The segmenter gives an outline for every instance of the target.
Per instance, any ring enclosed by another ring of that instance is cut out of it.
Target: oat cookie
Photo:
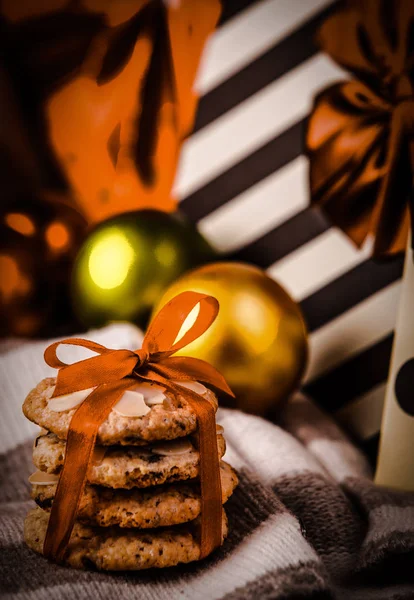
[[[143,488],[164,483],[196,478],[199,473],[199,453],[188,437],[185,442],[189,445],[189,450],[182,454],[174,453],[167,455],[160,454],[161,451],[165,452],[170,448],[175,448],[179,440],[174,440],[166,442],[156,442],[149,446],[142,447],[130,446],[108,446],[104,455],[99,461],[92,464],[88,476],[88,483],[114,488],[122,488],[129,489],[135,487]],[[38,469],[45,472],[58,474],[63,466],[66,444],[54,434],[50,433],[37,438],[33,453],[33,462]],[[225,454],[225,441],[222,435],[218,433],[217,437],[219,458]],[[180,445],[184,444],[181,439]]]
[[[196,522],[176,526],[171,528],[143,531],[139,529],[121,529],[116,527],[98,528],[87,527],[76,522],[68,547],[65,563],[75,568],[88,568],[111,571],[122,570],[140,570],[150,568],[161,568],[198,560],[200,556],[200,549]],[[39,508],[35,509],[29,512],[25,520],[24,535],[27,545],[33,550],[41,554],[48,522],[49,514]],[[223,537],[227,536],[227,520],[223,509]]]
[[[115,525],[122,527],[153,528],[163,526],[170,526],[190,521],[198,517],[200,513],[200,491],[198,481],[162,485],[148,490],[137,489],[127,490],[114,490],[100,486],[87,485],[81,500],[77,518],[84,524],[105,527]],[[224,504],[231,495],[238,482],[237,475],[230,465],[222,461],[220,465],[220,469],[222,488],[222,500]],[[33,485],[31,495],[38,505],[46,511],[50,511],[56,489],[55,485]]]
[[[174,397],[170,392],[164,392],[167,397],[162,404],[154,405],[146,415],[139,417],[124,417],[113,411],[101,425],[98,434],[98,443],[105,445],[121,444],[126,445],[143,445],[151,441],[175,439],[195,432],[197,425],[196,416],[189,403],[182,396]],[[48,401],[51,397],[55,386],[56,378],[47,378],[40,382],[28,395],[23,405],[23,412],[28,419],[54,433],[64,440],[67,436],[68,428],[75,409],[62,412],[55,412],[48,408]],[[216,411],[218,406],[216,395],[209,389],[205,397],[210,400]]]

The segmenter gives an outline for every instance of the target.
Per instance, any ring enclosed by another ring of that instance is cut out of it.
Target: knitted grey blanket
[[[112,574],[76,571],[51,564],[28,549],[23,542],[23,520],[30,506],[28,476],[33,470],[30,440],[10,447],[0,455],[0,597],[14,600],[67,598],[92,599],[135,598],[152,600],[197,599],[277,599],[402,600],[414,598],[414,494],[386,490],[373,486],[369,467],[364,457],[331,421],[304,396],[297,394],[287,405],[278,425],[235,411],[221,409],[217,420],[224,426],[227,445],[226,460],[239,471],[240,484],[226,506],[230,531],[224,546],[202,562],[168,569],[134,573]],[[13,430],[15,423],[3,421],[2,427]],[[6,399],[1,397],[2,416]]]
[[[397,493],[376,488],[369,479],[369,470],[363,457],[328,419],[305,398],[299,395],[292,399],[283,416],[283,429],[259,418],[228,410],[221,410],[219,421],[224,427],[228,445],[226,459],[239,470],[240,485],[227,505],[230,533],[223,547],[212,556],[199,564],[134,574],[113,574],[80,572],[51,564],[25,547],[22,536],[23,519],[30,505],[27,478],[32,471],[30,443],[23,444],[1,457],[0,471],[3,478],[0,494],[0,574],[3,598],[125,598],[166,599],[271,599],[325,598],[382,600],[414,598],[414,494]]]

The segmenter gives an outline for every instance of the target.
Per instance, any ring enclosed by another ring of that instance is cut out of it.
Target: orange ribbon
[[[340,81],[319,92],[314,101],[314,106],[309,118],[306,133],[306,151],[310,160],[311,204],[319,206],[336,226],[340,227],[359,248],[369,236],[374,238],[373,256],[378,257],[405,251],[410,224],[414,229],[414,201],[413,188],[414,166],[414,27],[410,26],[414,18],[414,3],[410,0],[386,3],[367,0],[360,0],[343,5],[323,23],[318,35],[319,45],[339,66],[351,73],[352,77],[345,81]],[[387,3],[387,17],[383,10]]]
[[[136,385],[138,380],[160,383],[171,392],[184,396],[197,416],[200,463],[201,507],[201,533],[200,552],[201,558],[206,556],[222,543],[222,503],[221,484],[215,421],[215,409],[209,401],[193,391],[172,381],[202,381],[229,394],[233,394],[222,376],[214,367],[202,360],[189,357],[172,357],[173,354],[199,337],[211,326],[219,311],[219,303],[214,297],[194,292],[184,292],[175,297],[162,308],[151,323],[145,336],[140,351],[113,350],[96,343],[76,338],[64,340],[50,345],[45,352],[45,361],[51,366],[59,369],[56,386],[52,398],[92,387],[96,387],[77,409],[71,420],[67,438],[65,459],[52,507],[44,544],[44,556],[62,563],[71,534],[91,462],[99,428],[122,395],[124,391]],[[68,365],[59,360],[55,352],[60,344],[82,346],[97,353],[94,357]],[[193,325],[179,340],[175,341],[186,318],[196,305],[200,305],[199,313]]]

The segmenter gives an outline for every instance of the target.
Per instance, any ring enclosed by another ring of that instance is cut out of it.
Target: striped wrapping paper
[[[371,455],[375,456],[394,331],[403,264],[403,256],[379,265],[370,258],[370,242],[358,251],[341,231],[331,225],[319,211],[309,208],[308,163],[303,153],[305,124],[316,92],[349,76],[318,50],[314,42],[316,32],[327,16],[340,5],[329,0],[224,0],[221,23],[207,44],[196,84],[201,97],[194,132],[184,145],[175,187],[181,208],[215,247],[225,255],[260,266],[283,285],[301,305],[310,331],[310,362],[305,381],[305,390],[313,395],[323,408],[334,414]]]

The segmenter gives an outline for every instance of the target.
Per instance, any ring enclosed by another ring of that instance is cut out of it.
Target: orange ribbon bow
[[[373,256],[390,255],[405,250],[409,228],[414,226],[414,68],[414,3],[410,0],[387,2],[360,0],[343,6],[326,20],[319,33],[318,40],[322,50],[353,76],[350,80],[335,83],[319,93],[315,98],[313,110],[309,118],[306,135],[306,151],[310,160],[311,203],[320,206],[334,224],[342,229],[357,246],[361,246],[369,235],[374,237]]]
[[[62,563],[77,514],[80,500],[87,477],[99,428],[125,390],[134,386],[140,380],[160,383],[171,392],[184,396],[197,416],[200,462],[201,506],[201,533],[200,554],[203,558],[222,543],[222,503],[221,484],[215,422],[215,409],[209,401],[193,391],[179,385],[176,381],[200,380],[233,396],[233,394],[220,373],[205,361],[189,357],[172,357],[173,354],[199,337],[211,326],[219,311],[219,303],[214,297],[194,292],[184,292],[175,297],[162,308],[150,325],[143,341],[142,348],[136,351],[109,349],[99,344],[82,339],[67,339],[50,345],[45,352],[45,361],[51,366],[59,369],[54,397],[93,387],[95,388],[77,409],[71,421],[67,437],[65,460],[58,484],[44,544],[44,556]],[[82,346],[95,352],[99,355],[67,366],[55,355],[60,344]],[[176,342],[182,325],[191,311],[200,304],[199,312],[193,326]]]

